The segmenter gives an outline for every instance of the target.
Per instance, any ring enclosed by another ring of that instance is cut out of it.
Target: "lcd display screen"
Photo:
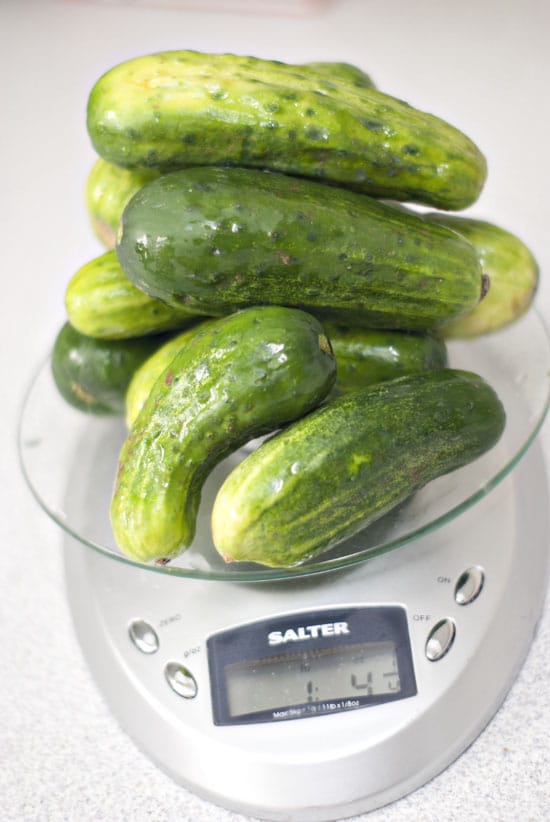
[[[310,706],[311,712],[324,712],[354,706],[354,701],[370,696],[397,695],[401,689],[396,646],[392,640],[341,645],[279,654],[264,658],[231,663],[225,666],[225,680],[229,713],[233,717],[267,711],[284,710],[294,706]]]

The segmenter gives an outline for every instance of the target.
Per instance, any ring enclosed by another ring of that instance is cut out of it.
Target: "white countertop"
[[[224,50],[297,61],[329,59],[353,61],[368,71],[382,88],[459,126],[481,146],[489,160],[488,184],[470,213],[501,224],[521,236],[538,258],[542,273],[537,306],[550,319],[549,162],[550,109],[548,105],[550,6],[542,0],[444,3],[435,1],[337,2],[310,19],[169,10],[178,3],[115,2],[23,2],[3,3],[0,10],[2,123],[1,133],[2,339],[0,362],[2,384],[0,566],[0,817],[11,822],[123,822],[229,821],[245,819],[196,798],[156,769],[119,729],[92,680],[74,636],[64,588],[61,533],[32,499],[21,475],[15,445],[17,419],[25,387],[64,320],[63,295],[69,276],[101,250],[89,227],[83,203],[84,182],[94,158],[85,129],[85,104],[90,87],[101,73],[122,59],[165,48]],[[474,820],[542,822],[550,815],[550,688],[550,612],[546,609],[526,663],[502,708],[474,744],[440,776],[410,796],[361,818],[372,820]],[[546,455],[550,455],[550,433],[547,422],[539,436]]]

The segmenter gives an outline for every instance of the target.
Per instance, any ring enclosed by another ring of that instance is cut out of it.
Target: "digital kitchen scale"
[[[288,569],[271,569],[249,563],[225,564],[213,548],[208,523],[213,497],[224,477],[246,452],[246,447],[216,468],[204,488],[196,538],[190,549],[168,565],[134,563],[118,553],[110,527],[108,509],[119,450],[126,433],[122,419],[93,417],[69,407],[57,392],[46,361],[31,385],[22,412],[19,441],[23,471],[39,503],[64,530],[67,588],[77,633],[93,675],[118,721],[146,754],[166,772],[195,793],[229,809],[270,820],[334,820],[365,812],[404,796],[443,770],[475,739],[503,701],[528,651],[543,606],[548,568],[548,489],[544,462],[536,437],[549,405],[550,346],[543,322],[533,310],[506,330],[472,341],[448,343],[450,365],[480,373],[495,389],[506,409],[506,428],[497,446],[473,463],[436,480],[366,530],[306,564]]]

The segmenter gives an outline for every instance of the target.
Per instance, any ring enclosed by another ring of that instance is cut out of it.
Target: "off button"
[[[445,618],[438,622],[431,631],[428,637],[425,648],[426,657],[431,661],[437,661],[444,657],[451,647],[454,641],[456,633],[455,623],[450,618]]]

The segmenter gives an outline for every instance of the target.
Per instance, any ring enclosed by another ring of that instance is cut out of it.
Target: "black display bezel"
[[[412,697],[417,693],[406,612],[403,606],[374,606],[370,605],[333,608],[287,614],[231,628],[212,635],[207,641],[213,715],[214,725],[225,725],[273,722],[324,715]],[[398,666],[400,689],[397,693],[375,694],[314,705],[305,703],[232,716],[229,708],[225,672],[226,666],[239,662],[267,660],[286,653],[327,648],[337,644],[341,646],[381,642],[394,643]],[[346,622],[350,632],[344,635],[316,636],[299,642],[270,646],[267,635],[274,631],[285,632],[298,626],[340,623]]]

